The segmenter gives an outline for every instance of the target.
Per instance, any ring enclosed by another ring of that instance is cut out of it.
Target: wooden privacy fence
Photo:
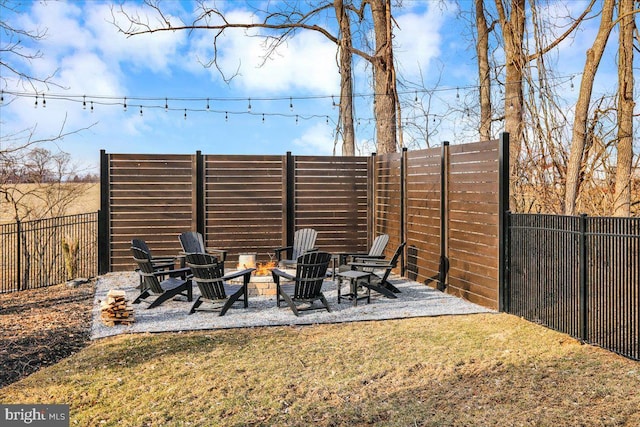
[[[451,146],[445,142],[441,148],[403,152],[374,157],[374,234],[386,233],[392,236],[387,251],[392,252],[402,240],[407,242],[406,259],[402,273],[411,279],[435,286],[484,306],[497,309],[502,305],[500,288],[504,286],[504,239],[503,214],[508,208],[509,193],[508,182],[508,134],[504,133],[499,140]]]
[[[180,249],[178,235],[185,231],[200,231],[204,236],[208,247],[224,248],[229,251],[229,265],[234,265],[240,253],[249,252],[256,253],[259,262],[269,261],[274,249],[292,243],[294,230],[311,227],[318,231],[317,247],[330,252],[360,252],[368,247],[368,231],[370,227],[369,189],[370,159],[365,157],[278,156],[214,155],[165,155],[109,154],[101,153],[101,235],[105,237],[105,244],[101,244],[101,271],[120,271],[134,268],[130,252],[131,238],[143,238],[156,256],[176,255]]]
[[[176,255],[180,249],[177,235],[184,231],[196,230],[204,235],[207,246],[229,250],[229,266],[234,266],[241,252],[256,252],[260,263],[269,260],[274,248],[291,244],[295,230],[309,227],[318,230],[317,247],[332,253],[366,252],[375,236],[382,233],[389,234],[388,257],[405,240],[407,248],[399,273],[492,308],[499,307],[499,287],[502,277],[501,225],[508,198],[508,180],[504,181],[508,163],[508,135],[504,133],[500,140],[452,146],[446,143],[440,148],[365,157],[303,156],[211,155],[181,155],[101,154],[101,173],[100,272],[134,269],[130,251],[131,238],[145,239],[156,256]]]

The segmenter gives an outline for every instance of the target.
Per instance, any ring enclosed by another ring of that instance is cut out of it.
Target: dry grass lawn
[[[71,405],[71,426],[411,426],[640,426],[640,364],[507,314],[489,314],[297,327],[278,327],[144,335],[125,335],[93,342],[82,351],[0,390],[1,403],[66,403]]]

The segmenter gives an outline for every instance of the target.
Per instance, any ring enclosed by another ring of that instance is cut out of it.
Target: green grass
[[[202,332],[120,336],[97,341],[81,352],[0,390],[1,403],[70,403],[72,426],[364,426],[368,425],[389,426],[640,426],[640,364],[591,346],[583,345],[567,336],[503,313],[297,327],[257,328]]]

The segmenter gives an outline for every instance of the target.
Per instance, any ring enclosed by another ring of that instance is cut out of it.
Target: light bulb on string
[[[143,112],[141,104],[140,107],[139,113],[141,117],[143,116]]]
[[[460,98],[459,92],[459,88],[456,88],[456,99],[459,100]]]
[[[574,87],[573,78],[573,76],[571,76],[570,84],[570,88],[573,92]]]
[[[42,107],[45,108],[46,108],[46,101],[44,93],[42,96]]]
[[[328,126],[329,122],[329,116],[326,116],[326,123]]]
[[[209,111],[210,107],[209,102],[209,98],[207,98],[206,101],[206,110]]]
[[[3,103],[4,101],[4,93],[3,91],[4,90],[0,91],[0,103]]]
[[[169,99],[165,98],[165,105],[164,107],[166,113],[168,110],[168,100]]]
[[[228,112],[225,111],[225,122],[228,122]]]
[[[86,95],[84,95],[83,98],[83,109],[86,110]]]
[[[418,104],[419,100],[418,102],[417,90],[415,93],[414,103],[417,104]]]
[[[248,106],[247,108],[248,112],[251,112],[252,108],[251,104],[251,100],[252,99],[248,98]]]
[[[37,108],[38,106],[38,96],[36,93],[35,100],[34,108]]]
[[[92,114],[94,111],[93,102],[92,100],[90,103],[90,110]]]
[[[295,118],[296,124],[297,125],[298,125],[299,119],[298,115],[296,114]]]
[[[293,111],[294,107],[293,108],[292,97],[290,97],[290,107],[289,105],[290,111],[294,112]]]
[[[127,99],[128,98],[124,97],[124,103],[123,105],[125,113],[127,110]]]
[[[332,108],[335,108],[336,107],[336,103],[333,95],[331,96],[332,102]]]
[[[264,125],[265,121],[265,116],[263,112],[262,114],[262,122]]]
[[[187,110],[185,107],[184,112],[184,120],[188,119],[187,118]]]

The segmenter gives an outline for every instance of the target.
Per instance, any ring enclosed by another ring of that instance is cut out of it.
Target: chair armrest
[[[250,268],[248,269],[247,269],[228,274],[228,275],[223,276],[222,279],[224,281],[250,274],[257,269],[255,268]]]
[[[295,276],[293,276],[283,271],[276,268],[272,269],[274,270],[271,270],[273,276],[277,276],[282,277],[288,280],[295,280]]]
[[[209,253],[215,253],[220,254],[221,262],[223,262],[226,260],[227,254],[228,251],[223,249],[213,248],[206,248],[206,251]]]
[[[393,267],[390,263],[386,262],[377,262],[374,260],[370,260],[372,261],[364,262],[349,262],[348,265],[352,267],[378,268],[389,268]]]
[[[156,276],[163,276],[175,274],[178,275],[180,274],[191,273],[191,271],[189,267],[185,267],[183,268],[168,270],[157,271],[153,273]]]
[[[277,257],[278,261],[282,260],[281,259],[281,252],[285,251],[289,251],[293,249],[293,246],[289,246],[285,247],[275,248],[274,251]]]
[[[358,254],[360,255],[356,255],[352,256],[353,262],[367,262],[367,260],[370,260],[374,262],[379,261],[384,261],[386,257],[383,255],[375,256],[377,255],[364,255]]]

